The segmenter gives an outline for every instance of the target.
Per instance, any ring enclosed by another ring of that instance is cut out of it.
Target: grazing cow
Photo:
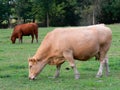
[[[14,45],[15,42],[17,37],[18,39],[19,37],[19,43],[22,43],[22,36],[27,36],[31,35],[32,39],[31,43],[33,43],[34,37],[35,34],[36,40],[38,43],[38,25],[35,23],[28,23],[26,24],[22,24],[15,26],[15,27],[11,36],[11,40]]]
[[[40,73],[45,66],[46,64],[55,65],[57,66],[57,70],[55,74],[55,77],[58,77],[61,65],[62,64],[66,61],[68,61],[71,67],[73,68],[75,76],[75,79],[79,79],[80,75],[76,67],[74,59],[82,61],[85,61],[93,57],[96,57],[100,62],[100,66],[97,74],[96,77],[101,77],[102,75],[103,67],[105,64],[106,70],[106,75],[110,74],[109,73],[108,60],[107,53],[110,47],[112,39],[112,33],[110,29],[103,24],[99,24],[101,25],[96,25],[84,27],[72,28],[57,28],[51,32],[47,34],[43,41],[42,42],[36,53],[33,57],[28,59],[29,67],[29,79],[34,80],[36,76]]]

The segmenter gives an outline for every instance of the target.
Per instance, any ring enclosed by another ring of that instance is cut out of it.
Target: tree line
[[[101,23],[109,24],[114,23],[120,23],[120,0],[0,0],[0,27],[12,27],[17,24],[25,23],[30,22],[36,22],[41,26],[48,26],[46,27],[53,26],[72,26],[83,25],[87,25]]]

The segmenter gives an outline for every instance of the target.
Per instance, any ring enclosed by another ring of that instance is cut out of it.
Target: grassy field
[[[32,81],[28,79],[28,61],[27,59],[35,53],[40,44],[40,43],[46,34],[48,32],[54,29],[55,28],[40,28],[39,31],[39,41],[38,45],[34,40],[34,43],[33,44],[29,43],[31,42],[31,37],[23,37],[23,44],[19,44],[18,41],[14,44],[11,43],[10,38],[12,30],[13,29],[0,29],[0,90],[120,90],[120,24],[117,24],[113,25],[107,25],[112,29],[113,35],[113,39],[111,48],[108,54],[109,54],[109,64],[111,72],[109,77],[106,77],[104,74],[102,78],[95,78],[95,76],[99,67],[99,62],[95,60],[94,59],[94,58],[89,61],[84,62],[76,61],[77,67],[81,75],[80,79],[75,81],[73,71],[71,68],[68,72],[64,69],[70,65],[67,62],[62,65],[60,77],[56,79],[50,78],[48,77],[52,77],[54,74],[56,69],[55,66],[51,66],[47,65],[44,69],[41,74],[39,74],[36,80]]]

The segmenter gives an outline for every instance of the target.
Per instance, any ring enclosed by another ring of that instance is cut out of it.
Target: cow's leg
[[[108,76],[110,72],[108,62],[108,56],[106,56],[105,59],[105,63],[106,75]]]
[[[75,79],[79,79],[80,75],[77,69],[75,64],[75,60],[73,58],[73,54],[71,50],[66,50],[68,51],[63,52],[63,54],[65,58],[66,59],[67,59],[71,67],[73,68],[75,76]]]
[[[56,71],[54,77],[55,78],[59,77],[60,72],[61,64],[60,65],[56,65],[57,70]]]
[[[104,60],[102,61],[100,61],[100,66],[98,72],[96,76],[98,78],[102,76],[102,73],[104,65]]]
[[[19,40],[19,43],[22,43],[22,34],[20,32],[18,36]]]
[[[19,37],[19,43],[21,43],[21,39]]]
[[[22,36],[19,36],[19,43],[22,43]]]
[[[59,59],[59,61],[62,61],[58,63],[60,64],[56,64],[56,67],[57,69],[55,73],[54,78],[55,78],[59,77],[61,65],[66,61],[62,59]]]
[[[36,40],[37,44],[38,42],[38,34],[35,34]]]
[[[103,69],[105,64],[105,58],[106,54],[105,56],[106,53],[101,51],[100,54],[99,61],[100,59],[100,66],[98,72],[96,76],[98,78],[102,76]]]
[[[31,35],[32,39],[31,43],[33,43],[34,38],[34,34]]]
[[[21,35],[21,43],[23,43],[23,37]]]

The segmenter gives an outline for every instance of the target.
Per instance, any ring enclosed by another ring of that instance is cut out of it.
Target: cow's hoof
[[[101,78],[103,76],[101,75],[96,75],[96,78]]]
[[[106,72],[106,76],[110,76],[110,75],[109,71],[107,74]]]
[[[58,77],[52,76],[47,78],[55,79]]]
[[[80,74],[76,74],[75,77],[75,79],[79,79],[80,78]]]

